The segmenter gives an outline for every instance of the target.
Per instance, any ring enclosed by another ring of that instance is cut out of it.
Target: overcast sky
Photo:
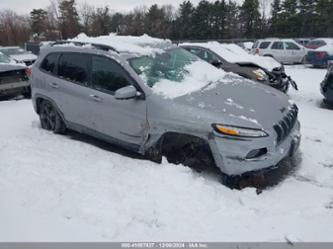
[[[167,4],[171,4],[177,6],[185,0],[92,0],[76,0],[79,5],[85,2],[95,6],[103,6],[108,5],[112,10],[117,11],[129,11],[136,7],[145,5],[149,6],[155,3],[160,5]],[[32,9],[37,8],[44,8],[49,5],[49,0],[0,0],[0,9],[12,9],[21,14],[28,14]],[[191,0],[192,3],[196,5],[200,0]],[[238,2],[242,2],[244,0],[234,0]],[[215,0],[210,0],[213,1]]]

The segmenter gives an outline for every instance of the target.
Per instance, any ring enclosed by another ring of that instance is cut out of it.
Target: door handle
[[[97,102],[100,102],[102,100],[99,96],[92,94],[88,96],[90,97],[90,98]]]
[[[55,89],[58,89],[59,87],[60,86],[56,83],[50,83],[50,86]]]

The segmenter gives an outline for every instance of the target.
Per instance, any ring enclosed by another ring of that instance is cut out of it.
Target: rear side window
[[[92,56],[92,84],[95,89],[112,93],[121,88],[131,85],[129,81],[129,77],[121,66],[116,62],[112,60],[105,57],[99,56]]]
[[[58,76],[67,80],[84,85],[88,85],[88,75],[89,55],[81,54],[69,53],[65,53],[60,56],[59,60],[58,71]]]
[[[259,47],[261,49],[267,49],[271,43],[272,42],[262,42]]]
[[[300,50],[300,47],[295,44],[291,42],[285,42],[286,51],[287,50]]]
[[[58,59],[59,54],[55,53],[53,53],[46,56],[46,57],[43,61],[41,65],[41,69],[44,70],[44,71],[55,75],[56,73],[56,67]]]
[[[283,44],[283,42],[274,42],[272,45],[271,49],[282,50],[284,49]]]

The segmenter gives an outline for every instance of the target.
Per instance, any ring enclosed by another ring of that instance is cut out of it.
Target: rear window
[[[267,49],[271,43],[272,42],[262,42],[259,47],[261,49]]]
[[[81,54],[69,53],[65,53],[60,56],[59,60],[58,73],[59,77],[61,77],[67,80],[84,85],[88,85],[88,75],[89,55]]]
[[[49,54],[43,61],[41,65],[41,69],[48,73],[55,74],[56,72],[56,67],[59,55],[55,53],[51,53],[53,54]]]
[[[274,42],[272,45],[271,49],[282,50],[284,49],[283,44],[283,42]]]
[[[309,48],[315,49],[321,47],[322,47],[328,44],[323,40],[315,40],[310,42],[307,44],[308,49]]]

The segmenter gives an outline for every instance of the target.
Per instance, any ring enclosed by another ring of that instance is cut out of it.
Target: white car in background
[[[272,57],[278,61],[284,64],[291,64],[304,63],[306,56],[308,50],[303,46],[299,44],[294,40],[290,39],[266,39],[262,40],[258,40],[253,46],[252,51],[253,54],[258,54],[264,56]]]
[[[1,52],[17,62],[18,63],[23,63],[27,66],[31,66],[37,59],[37,56],[26,50],[19,47],[13,46],[15,47],[0,47],[0,52]]]

